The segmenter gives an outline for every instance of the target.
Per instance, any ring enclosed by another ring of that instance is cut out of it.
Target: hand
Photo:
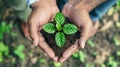
[[[55,61],[58,61],[56,60],[59,58],[55,57],[55,55],[53,51],[48,45],[45,41],[45,39],[43,38],[41,33],[40,32],[43,26],[43,25],[52,20],[53,20],[54,17],[57,12],[59,11],[56,4],[55,0],[49,0],[51,1],[47,0],[39,0],[39,1],[33,4],[32,7],[32,12],[29,17],[28,22],[29,36],[30,34],[29,39],[31,39],[32,40],[34,45],[37,46],[37,45],[46,52],[49,56],[50,57]]]
[[[85,42],[86,44],[87,39],[95,34],[98,27],[98,23],[93,23],[90,18],[89,15],[89,11],[88,13],[87,9],[83,8],[83,6],[82,5],[72,4],[74,2],[69,2],[71,3],[68,3],[64,6],[63,11],[64,15],[70,19],[71,21],[72,19],[72,22],[78,26],[80,32],[81,32],[79,40],[65,51],[59,61],[59,62],[63,62],[70,56],[75,52],[77,51],[79,47],[82,48],[86,47],[85,46]]]

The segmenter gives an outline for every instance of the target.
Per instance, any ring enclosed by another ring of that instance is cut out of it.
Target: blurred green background
[[[0,67],[120,67],[120,1],[119,1],[103,16],[104,17],[97,22],[100,22],[100,26],[96,35],[88,40],[84,49],[80,49],[78,52],[73,54],[68,60],[63,63],[58,63],[54,62],[38,47],[34,47],[31,42],[24,37],[21,33],[19,29],[19,22],[21,22],[21,21],[17,19],[12,9],[8,7],[5,3],[0,0]]]

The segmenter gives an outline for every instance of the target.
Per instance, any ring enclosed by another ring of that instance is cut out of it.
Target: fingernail
[[[81,48],[84,48],[85,46],[85,42],[83,40],[81,43]]]

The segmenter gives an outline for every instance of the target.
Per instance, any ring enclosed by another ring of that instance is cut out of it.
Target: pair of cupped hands
[[[31,40],[32,40],[34,45],[37,46],[38,46],[46,52],[50,58],[57,62],[63,62],[68,58],[75,52],[78,51],[79,48],[84,48],[85,46],[85,42],[86,44],[87,39],[95,34],[96,30],[97,29],[96,24],[94,24],[91,20],[89,16],[89,11],[85,8],[83,8],[83,6],[77,3],[76,4],[76,0],[71,0],[66,3],[62,11],[63,14],[67,17],[72,20],[74,24],[78,26],[79,31],[81,32],[80,36],[81,36],[76,42],[76,43],[71,46],[65,51],[60,59],[58,59],[58,58],[53,51],[45,41],[45,40],[41,33],[40,32],[42,29],[43,25],[49,22],[54,20],[54,17],[57,12],[59,12],[59,10],[56,4],[56,1],[54,0],[40,0],[36,2],[32,5],[32,12],[29,17],[28,19],[28,23],[29,35],[26,37]]]

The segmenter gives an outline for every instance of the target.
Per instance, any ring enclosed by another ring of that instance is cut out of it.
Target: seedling
[[[120,8],[120,0],[118,0],[116,4],[117,4],[117,8]]]
[[[118,67],[118,62],[116,61],[114,56],[109,56],[107,64],[107,67]]]
[[[85,67],[95,67],[94,64],[91,64],[87,63],[86,62]]]
[[[4,33],[10,33],[11,28],[12,30],[13,25],[11,24],[6,24],[6,22],[2,21],[0,24],[0,39],[4,39],[3,38]]]
[[[78,57],[79,59],[79,54],[78,53],[74,53],[72,56],[72,57],[77,59]]]
[[[82,53],[84,52],[80,50],[78,53],[75,53],[71,56],[76,59],[78,58],[80,61],[81,62],[85,62],[86,57],[84,53]]]
[[[91,46],[93,49],[95,46],[95,44],[94,43],[90,38],[87,42],[87,44]]]
[[[84,53],[82,53],[84,52],[80,50],[79,53],[79,59],[81,62],[85,62],[86,57]]]
[[[118,38],[116,37],[118,36],[114,36],[113,39],[113,41],[116,46],[120,46],[120,42]]]
[[[55,41],[58,47],[62,47],[65,43],[66,37],[65,39],[65,34],[69,34],[67,35],[72,34],[73,34],[77,32],[77,30],[78,30],[76,25],[70,23],[66,24],[64,24],[65,20],[65,18],[63,14],[59,12],[58,12],[55,17],[54,20],[55,20],[55,24],[51,23],[48,23],[43,26],[43,30],[48,33],[50,34],[54,34],[56,31],[55,37]]]
[[[62,63],[57,62],[53,62],[54,66],[55,67],[62,67]]]
[[[43,58],[42,58],[38,61],[41,63],[46,63],[46,60]]]
[[[117,51],[116,54],[118,56],[120,56],[120,51]]]
[[[0,42],[0,62],[4,61],[3,60],[3,56],[5,56],[3,55],[8,56],[9,52],[9,50],[8,46],[7,46],[2,42]]]
[[[117,28],[120,28],[120,22],[116,22],[115,24]]]
[[[23,51],[25,47],[23,46],[25,45],[20,44],[22,45],[17,46],[14,51],[14,54],[17,56],[22,60],[26,59],[25,58],[25,53]]]

